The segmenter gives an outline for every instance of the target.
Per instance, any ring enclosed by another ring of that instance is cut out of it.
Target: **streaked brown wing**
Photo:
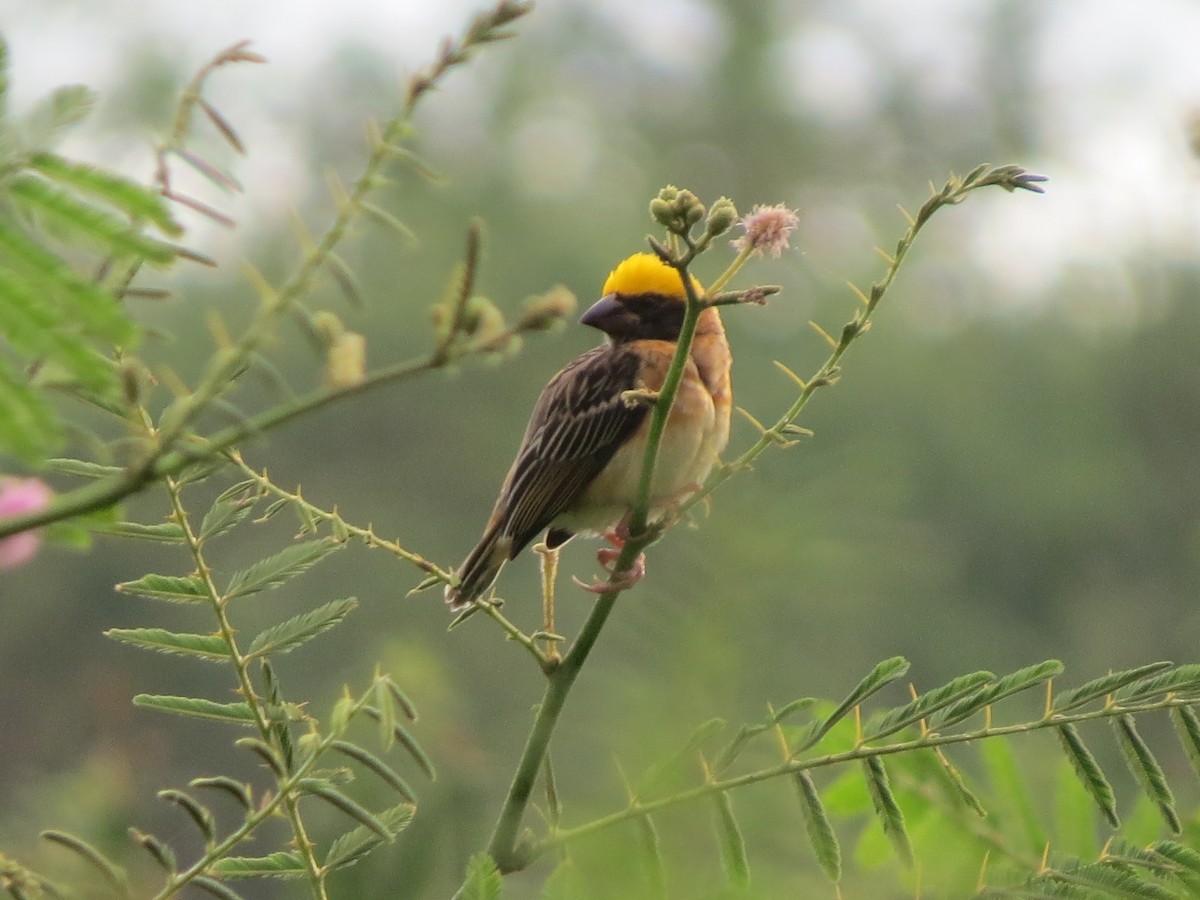
[[[581,356],[552,379],[538,399],[517,458],[509,473],[494,514],[502,521],[501,533],[512,538],[511,559],[560,513],[569,508],[607,463],[616,449],[638,429],[648,412],[644,404],[631,408],[620,398],[623,392],[637,387],[640,363],[637,353],[625,347],[602,346]]]

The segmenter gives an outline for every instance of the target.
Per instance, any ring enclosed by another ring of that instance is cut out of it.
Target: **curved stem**
[[[526,853],[517,843],[518,830],[564,704],[581,669],[597,640],[623,588],[613,587],[600,596],[575,640],[559,665],[548,673],[548,684],[489,844],[488,852],[502,872],[514,871],[524,867],[528,860]],[[687,272],[690,255],[685,255],[677,266],[687,294],[687,307],[675,353],[652,413],[639,485],[638,501],[630,519],[630,538],[625,544],[613,569],[610,585],[621,580],[617,573],[629,570],[642,552],[658,537],[648,526],[652,479],[665,425],[682,379],[703,302],[696,295]]]
[[[183,468],[201,458],[208,458],[253,436],[279,426],[323,407],[391,382],[399,381],[435,368],[439,363],[430,355],[422,359],[399,363],[379,370],[357,384],[334,390],[315,391],[222,430],[207,438],[199,438],[195,446],[170,450],[153,455],[139,466],[61,495],[44,509],[0,520],[0,538],[108,507],[140,491],[151,483],[179,473]]]
[[[175,518],[183,532],[184,538],[207,592],[210,605],[217,620],[218,632],[226,646],[238,683],[238,689],[254,717],[256,727],[262,740],[271,743],[272,733],[270,718],[255,690],[250,674],[248,658],[240,651],[226,608],[226,601],[216,584],[202,549],[202,540],[194,531],[182,501],[181,486],[170,477],[165,480]],[[292,827],[298,850],[308,872],[310,886],[314,900],[326,900],[325,873],[315,855],[315,850],[300,816],[294,792],[280,790],[285,812]]]
[[[733,461],[713,471],[700,490],[691,495],[680,505],[680,514],[702,501],[733,475],[746,469],[772,444],[787,444],[784,431],[796,421],[817,389],[830,385],[836,380],[841,359],[851,344],[869,329],[871,319],[884,295],[890,289],[919,233],[933,215],[942,208],[959,204],[973,191],[990,186],[999,186],[1010,192],[1020,190],[1042,193],[1038,183],[1045,180],[1042,176],[1030,175],[1019,167],[1010,165],[994,167],[982,165],[963,178],[953,176],[924,203],[914,218],[902,209],[909,226],[891,255],[878,251],[888,265],[879,280],[873,283],[867,293],[850,284],[863,306],[843,329],[839,339],[830,341],[832,348],[831,354],[807,382],[800,381],[801,391],[796,400],[772,426],[764,430],[757,441]],[[742,262],[740,254],[729,269],[735,272]],[[713,285],[724,285],[724,276]]]
[[[196,437],[194,445],[161,451],[138,466],[58,496],[48,507],[37,511],[0,520],[0,538],[106,508],[142,490],[148,485],[168,476],[176,475],[184,468],[200,459],[209,458],[254,436],[285,424],[324,407],[388,384],[404,380],[447,365],[466,355],[484,354],[501,346],[516,333],[516,329],[507,329],[492,341],[465,349],[456,355],[439,350],[422,358],[399,362],[371,373],[358,383],[331,390],[317,390],[291,400],[205,438]]]
[[[916,750],[968,743],[984,739],[1032,732],[1060,726],[1178,707],[1194,705],[1194,700],[1169,697],[1153,702],[1126,706],[1110,705],[1089,712],[1064,715],[1056,714],[1035,721],[986,728],[970,732],[944,735],[931,732],[915,739],[876,747],[861,745],[848,750],[800,760],[790,759],[773,766],[721,780],[712,780],[670,796],[648,801],[635,798],[628,807],[574,828],[562,830],[526,848],[525,863],[567,843],[629,820],[671,807],[778,777],[872,757],[900,754]]]
[[[196,389],[175,401],[178,405],[169,423],[161,428],[158,446],[150,450],[145,459],[122,473],[60,496],[46,510],[0,520],[0,538],[110,506],[169,474],[176,474],[197,455],[177,449],[177,444],[187,439],[187,426],[225,389],[271,332],[273,325],[299,302],[368,203],[368,196],[382,184],[381,172],[392,157],[405,155],[399,143],[408,134],[418,102],[452,69],[466,62],[475,49],[509,35],[502,29],[531,10],[531,5],[521,0],[501,0],[491,9],[477,14],[461,39],[444,43],[437,59],[411,79],[401,110],[380,129],[372,129],[370,153],[362,171],[347,194],[338,190],[338,212],[319,240],[308,249],[296,270],[278,290],[272,289],[255,269],[246,273],[264,300],[251,325],[235,344],[213,357],[209,370]],[[393,367],[362,383],[338,391],[317,393],[262,415],[259,422],[227,429],[207,441],[202,456],[228,447],[257,430],[276,425],[333,400],[359,393],[376,384],[402,377]],[[443,346],[417,369],[434,368],[451,361]],[[467,352],[486,352],[494,346],[471,347]],[[181,103],[179,117],[186,115]]]

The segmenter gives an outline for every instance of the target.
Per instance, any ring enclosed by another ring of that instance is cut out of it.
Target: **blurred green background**
[[[1157,659],[1200,661],[1199,307],[1197,168],[1188,141],[1200,89],[1200,12],[1189,3],[1049,2],[740,2],[591,3],[548,1],[423,106],[417,146],[442,179],[433,184],[403,172],[379,200],[417,233],[415,246],[366,225],[345,250],[369,305],[351,310],[332,284],[316,299],[366,335],[371,365],[409,357],[430,346],[430,319],[475,214],[487,223],[481,289],[505,310],[559,282],[590,303],[614,262],[644,246],[647,200],[667,182],[739,204],[784,202],[802,217],[790,254],[748,268],[742,280],[783,284],[771,306],[729,311],[737,403],[767,421],[793,396],[772,359],[807,375],[826,357],[807,320],[838,329],[857,304],[844,282],[866,286],[883,268],[872,246],[891,247],[933,182],[982,162],[1014,162],[1051,177],[1045,197],[984,192],[934,218],[836,387],[819,393],[802,421],[815,435],[723,487],[697,529],[678,528],[651,552],[648,580],[623,599],[574,693],[552,750],[571,820],[623,804],[614,756],[632,771],[674,748],[707,717],[746,722],[799,695],[840,696],[881,657],[905,655],[922,689],[978,667],[1002,672],[1052,656],[1065,661],[1068,684]],[[148,177],[150,144],[183,81],[218,48],[246,36],[275,64],[219,72],[206,95],[244,134],[247,160],[223,158],[219,138],[200,129],[199,145],[243,179],[245,196],[226,199],[201,183],[192,190],[240,221],[232,233],[192,217],[192,244],[221,260],[217,272],[180,271],[174,302],[138,307],[139,317],[163,333],[144,353],[194,381],[211,349],[203,312],[212,307],[235,329],[256,302],[238,269],[244,258],[278,279],[298,256],[287,212],[295,207],[315,231],[330,217],[325,170],[353,178],[364,156],[363,118],[390,116],[408,75],[467,17],[467,5],[346,3],[329,10],[270,3],[245,14],[237,5],[107,3],[108,12],[61,0],[15,10],[8,29],[17,97],[79,79],[105,92],[99,111],[68,149]],[[185,572],[182,554],[104,538],[87,554],[50,549],[24,569],[0,574],[0,846],[28,857],[39,828],[73,827],[117,852],[130,822],[186,844],[188,825],[153,792],[216,771],[254,779],[256,769],[221,730],[130,707],[134,692],[230,696],[227,673],[114,645],[100,631],[139,624],[199,630],[192,613],[114,594],[112,584],[149,572]],[[468,854],[485,841],[541,690],[540,675],[484,620],[449,633],[437,591],[405,599],[419,572],[355,545],[293,584],[241,610],[243,632],[349,594],[363,603],[345,625],[279,665],[288,693],[326,714],[344,683],[364,685],[377,661],[394,673],[424,714],[415,731],[442,770],[407,838],[342,879],[344,897],[445,897]],[[320,412],[245,447],[246,459],[312,499],[449,567],[477,538],[539,389],[564,362],[595,343],[596,334],[574,325],[556,335],[530,337],[519,357],[496,367],[472,363]],[[750,854],[766,896],[831,896],[809,858],[792,797],[760,789],[739,802],[752,811]],[[718,866],[705,813],[668,820],[665,841],[680,896],[699,896]],[[528,555],[506,568],[499,588],[513,617],[533,629],[538,612],[536,560]],[[224,542],[225,571],[279,549],[293,529],[282,517]],[[287,330],[272,356],[298,386],[316,384],[321,368],[298,330]],[[592,600],[564,582],[559,612],[570,635]],[[1174,781],[1190,787],[1183,753],[1147,726]],[[152,490],[127,504],[128,518],[158,522],[168,510]],[[595,547],[577,542],[564,553],[563,573],[590,576]],[[1052,756],[1047,737],[1018,745],[1032,774]],[[845,896],[878,897],[894,877],[867,873]],[[534,896],[544,867],[510,881],[513,897]],[[711,279],[732,256],[722,245],[697,270]],[[273,397],[253,384],[236,399],[251,410]],[[731,451],[756,436],[738,419]],[[1132,803],[1132,783],[1117,780],[1123,806]],[[291,896],[267,884],[246,896]]]

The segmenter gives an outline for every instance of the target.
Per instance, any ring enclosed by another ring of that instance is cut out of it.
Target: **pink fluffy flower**
[[[781,204],[771,206],[755,205],[750,214],[743,217],[739,223],[745,231],[744,235],[731,242],[736,250],[742,252],[747,249],[759,255],[769,254],[774,257],[779,257],[789,246],[789,236],[799,223],[796,212]]]
[[[52,494],[51,490],[41,479],[5,477],[0,479],[0,520],[43,509],[50,504]],[[26,562],[35,555],[42,542],[41,534],[33,529],[0,539],[0,569],[14,568]]]

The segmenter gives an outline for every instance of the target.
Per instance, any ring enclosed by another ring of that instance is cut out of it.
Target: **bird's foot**
[[[606,581],[595,579],[589,584],[573,576],[573,582],[586,591],[597,594],[628,590],[638,583],[645,576],[646,566],[644,554],[640,554],[628,570],[616,570],[614,567],[621,553],[620,549],[602,548],[597,551],[598,563],[613,577]]]
[[[631,512],[627,512],[618,522],[612,530],[603,535],[604,539],[618,549],[622,549],[631,536],[630,529],[630,522]]]

